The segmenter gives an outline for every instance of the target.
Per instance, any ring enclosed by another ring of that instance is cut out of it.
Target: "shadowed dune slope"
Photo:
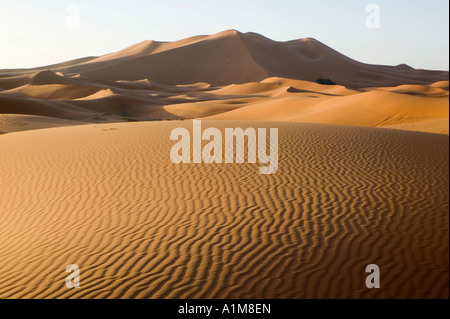
[[[279,169],[275,175],[258,175],[258,164],[173,164],[170,160],[170,131],[177,127],[193,128],[191,120],[153,123],[123,123],[66,127],[0,135],[0,270],[0,298],[402,298],[448,298],[449,262],[449,205],[448,136],[395,130],[299,123],[202,121],[203,129],[211,125],[222,129],[226,127],[279,127]],[[365,267],[373,262],[381,267],[381,289],[368,290],[365,286]],[[81,267],[81,288],[70,290],[65,287],[66,267],[71,263]]]

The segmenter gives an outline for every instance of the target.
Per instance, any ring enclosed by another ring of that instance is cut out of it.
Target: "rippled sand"
[[[275,175],[258,175],[259,164],[173,164],[170,160],[170,131],[176,127],[192,127],[192,121],[86,125],[4,134],[0,136],[0,298],[448,298],[449,250],[449,205],[448,136],[395,130],[318,124],[279,123],[275,122],[203,121],[203,127],[279,127],[279,169]],[[368,290],[365,286],[365,267],[373,262],[381,267],[381,289]],[[65,287],[65,267],[75,263],[81,268],[81,289],[70,289]]]

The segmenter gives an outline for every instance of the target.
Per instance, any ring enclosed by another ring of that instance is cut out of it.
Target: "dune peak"
[[[61,72],[56,72],[56,73],[50,70],[46,70],[37,73],[32,77],[29,84],[32,85],[36,85],[57,84],[68,84],[68,79],[64,78],[64,74]]]

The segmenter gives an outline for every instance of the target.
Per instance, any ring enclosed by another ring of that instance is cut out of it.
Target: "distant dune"
[[[9,70],[0,70],[0,113],[42,116],[90,123],[105,122],[194,118],[305,122],[396,128],[448,134],[449,73],[445,71],[416,70],[405,65],[393,66],[368,65],[352,60],[314,39],[303,39],[279,43],[254,33],[240,33],[234,29],[209,36],[198,36],[174,42],[145,41],[117,52],[98,57],[89,57],[40,68]],[[322,85],[315,82],[319,79],[337,85]],[[0,130],[7,131],[0,123]]]
[[[405,84],[428,84],[441,80],[448,80],[448,72],[419,70],[404,65],[396,66],[382,66],[360,63],[345,56],[316,40],[308,38],[284,42],[277,42],[255,33],[242,33],[235,30],[230,30],[208,36],[197,36],[173,42],[144,41],[118,52],[95,58],[88,58],[47,67],[41,68],[41,70],[49,69],[67,74],[79,74],[84,77],[111,80],[137,80],[148,78],[155,81],[173,85],[206,82],[214,86],[261,81],[269,77],[279,77],[310,81],[314,81],[320,78],[328,78],[339,84],[351,87],[393,86]],[[6,70],[11,74],[20,74],[27,70]],[[36,73],[37,68],[29,70]]]
[[[332,125],[271,122],[202,121],[203,127],[279,127],[279,168],[275,175],[258,175],[258,164],[173,164],[170,160],[170,131],[176,127],[192,128],[192,121],[122,123],[65,127],[0,135],[0,240],[1,298],[448,298],[449,204],[448,136],[404,131]],[[365,267],[373,262],[381,267],[381,290],[365,288]],[[71,262],[81,267],[81,289],[67,289],[64,284],[66,267]]]

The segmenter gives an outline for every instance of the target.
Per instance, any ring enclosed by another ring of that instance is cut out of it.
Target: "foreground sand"
[[[0,136],[0,298],[433,298],[449,298],[449,205],[448,136],[395,130],[299,123],[203,121],[203,126],[232,127],[279,127],[280,163],[276,175],[259,175],[257,164],[174,165],[169,158],[171,129],[181,126],[191,128],[192,121],[165,122],[86,125],[4,134]],[[365,286],[365,266],[376,262],[381,268],[381,290],[368,290]],[[65,267],[72,262],[81,267],[81,290],[65,288]]]

